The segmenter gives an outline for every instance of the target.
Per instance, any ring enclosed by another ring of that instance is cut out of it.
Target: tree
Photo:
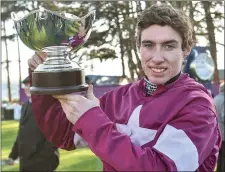
[[[217,66],[217,51],[215,35],[215,26],[213,22],[212,15],[210,10],[211,4],[213,2],[206,1],[202,1],[203,6],[205,14],[207,28],[208,36],[207,34],[209,41],[210,47],[209,47],[211,55],[214,61],[215,65],[214,81],[215,83],[219,83],[219,74]]]
[[[209,32],[206,23],[207,18],[205,14],[204,7],[202,6],[203,2],[197,1],[190,2],[186,1],[182,2],[165,1],[91,1],[84,1],[80,2],[68,1],[40,1],[38,5],[51,10],[63,12],[64,11],[79,16],[85,15],[90,10],[96,9],[96,19],[90,37],[83,48],[74,54],[74,57],[81,59],[85,57],[88,59],[98,58],[102,61],[108,59],[121,58],[122,74],[123,77],[129,76],[133,80],[144,75],[143,70],[142,70],[137,48],[135,42],[136,36],[135,30],[137,18],[138,15],[144,8],[156,3],[165,3],[170,4],[185,11],[191,18],[194,24],[197,37],[208,37],[209,33],[213,33],[212,31],[224,29],[215,22],[215,17],[219,20],[222,16],[221,12],[209,11],[209,12],[214,19],[211,23],[211,25],[215,25]],[[213,8],[218,2],[210,3],[209,8]],[[213,41],[216,42],[212,37],[212,41],[208,44],[213,47]],[[215,50],[215,45],[213,49],[210,49],[211,53]],[[213,57],[216,64],[215,52]],[[38,7],[37,5],[32,7],[34,8]]]
[[[10,81],[9,66],[8,51],[8,47],[6,39],[7,35],[6,37],[6,32],[5,21],[3,21],[3,27],[2,29],[5,36],[4,40],[2,36],[2,38],[4,42],[5,46],[6,54],[6,63],[7,77],[7,81],[8,95],[8,99],[10,103],[12,99],[11,96],[11,85]]]
[[[14,40],[16,34],[12,33],[14,34],[7,35],[6,30],[6,24],[7,20],[11,19],[11,12],[16,12],[26,10],[31,11],[27,8],[26,4],[28,3],[19,1],[20,2],[14,1],[2,1],[1,4],[2,9],[1,14],[2,26],[1,30],[3,31],[3,36],[2,34],[1,38],[5,45],[6,55],[6,59],[5,64],[6,62],[7,78],[8,95],[8,99],[11,103],[12,98],[11,91],[11,87],[10,76],[9,65],[10,63],[8,55],[8,47],[7,40]],[[21,88],[21,74],[20,61],[20,57],[19,44],[18,45],[18,51],[19,77],[19,88]],[[20,43],[18,42],[17,40],[17,43]]]

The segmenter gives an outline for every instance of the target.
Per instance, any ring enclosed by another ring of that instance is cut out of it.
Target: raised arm
[[[32,107],[34,112],[35,118],[39,127],[47,139],[58,147],[63,149],[70,150],[75,149],[74,142],[74,134],[75,134],[72,130],[73,125],[68,121],[66,117],[58,100],[54,98],[50,95],[33,95],[31,96],[32,100]],[[47,56],[43,53],[39,52],[34,55],[28,60],[29,70],[29,74],[31,87],[32,85],[32,72],[37,66],[45,61],[46,57]]]
[[[43,133],[47,139],[58,147],[63,149],[70,150],[77,148],[87,147],[88,146],[86,142],[77,134],[73,131],[72,130],[73,125],[67,119],[65,114],[62,109],[61,105],[58,100],[52,97],[53,96],[41,95],[32,95],[32,106],[35,116],[37,123]]]
[[[71,150],[75,148],[74,144],[73,139],[75,133],[72,130],[72,125],[67,119],[63,111],[59,102],[51,96],[41,95],[32,95],[32,106],[37,123],[43,133],[48,140],[54,144],[59,148],[65,149],[67,150]]]

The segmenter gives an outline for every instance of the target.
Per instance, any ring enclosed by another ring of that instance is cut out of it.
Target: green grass
[[[82,148],[84,149],[79,149],[71,151],[67,151],[60,149],[59,148],[60,156],[60,164],[56,170],[57,171],[102,171],[102,165],[99,159],[87,148]],[[2,138],[1,145],[1,158],[2,160],[7,159],[8,156],[10,152],[15,139],[17,134],[18,126],[18,122],[16,121],[2,121],[1,130],[1,140]],[[1,171],[16,171],[20,170],[18,164],[16,164],[12,166],[6,165],[2,165],[2,167]]]
[[[60,156],[60,164],[56,170],[57,171],[101,171],[102,169],[102,165],[99,159],[87,148],[82,148],[84,149],[79,149],[71,151],[67,151],[60,149],[59,148]],[[1,158],[2,160],[7,159],[12,147],[16,137],[18,129],[18,122],[16,121],[2,121],[1,124],[1,140],[2,138],[1,145]],[[17,171],[19,170],[19,166],[20,165],[16,164],[12,166],[6,165],[2,165],[1,170],[2,171]]]

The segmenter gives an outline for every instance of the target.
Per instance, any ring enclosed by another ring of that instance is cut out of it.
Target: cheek
[[[177,55],[175,55],[174,58],[170,58],[168,61],[169,65],[171,70],[176,71],[180,70],[182,66],[183,59],[181,55],[179,54]]]
[[[140,48],[140,52],[141,62],[144,64],[147,60],[148,62],[149,56],[149,55],[148,51],[144,50],[146,49]]]

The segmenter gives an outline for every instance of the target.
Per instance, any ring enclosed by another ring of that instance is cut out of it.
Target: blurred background
[[[24,93],[21,81],[28,75],[28,69],[27,60],[35,53],[23,44],[17,34],[10,13],[15,12],[24,15],[41,8],[45,8],[50,10],[70,13],[82,17],[91,10],[96,10],[96,18],[90,38],[83,47],[76,54],[75,60],[85,69],[87,81],[94,84],[94,91],[97,97],[118,86],[137,80],[143,76],[138,51],[135,42],[135,34],[136,20],[139,13],[151,4],[160,3],[166,3],[183,10],[193,21],[197,42],[193,50],[188,59],[197,58],[200,53],[207,53],[208,57],[212,59],[215,67],[213,77],[206,81],[202,81],[194,76],[189,69],[189,63],[184,67],[186,73],[188,73],[199,82],[205,85],[214,96],[218,94],[218,89],[219,85],[224,79],[224,1],[218,1],[211,2],[205,1],[109,1],[80,2],[72,1],[1,1],[1,75],[2,102],[1,107],[2,131],[2,159],[7,157],[16,135],[21,106],[27,99]],[[67,153],[62,151],[60,156],[61,160],[59,170],[64,169],[74,171],[87,170],[87,168],[92,171],[101,168],[96,157],[87,149]],[[78,166],[85,154],[89,154],[89,166],[82,164]],[[3,164],[3,170],[17,170],[18,166],[9,167]],[[67,161],[75,156],[76,161]]]

